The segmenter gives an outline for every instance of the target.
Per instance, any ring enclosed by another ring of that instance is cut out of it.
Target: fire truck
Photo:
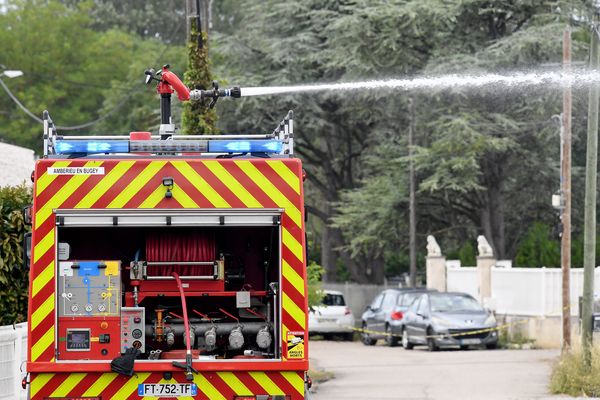
[[[31,399],[113,400],[149,398],[210,399],[303,399],[308,396],[307,305],[305,219],[302,164],[293,154],[293,115],[291,110],[272,133],[245,135],[179,135],[171,122],[170,95],[176,92],[181,101],[215,100],[224,96],[240,97],[240,88],[190,91],[166,65],[160,72],[146,71],[147,83],[156,79],[161,100],[161,122],[159,134],[135,131],[123,136],[60,136],[48,112],[44,111],[44,156],[35,164],[30,246],[29,329],[27,375],[23,382]]]

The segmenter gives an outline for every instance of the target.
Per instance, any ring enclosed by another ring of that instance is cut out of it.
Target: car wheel
[[[412,350],[414,346],[409,340],[407,330],[405,329],[403,329],[402,334],[402,347],[407,350]]]
[[[434,334],[430,327],[427,331],[427,346],[429,351],[433,352],[439,350],[439,348],[435,343],[435,341],[433,337],[432,337]]]
[[[496,349],[498,348],[498,344],[499,343],[496,342],[492,343],[486,344],[486,348],[490,350]]]
[[[371,338],[368,332],[367,331],[368,328],[365,322],[362,325],[361,340],[364,345],[371,346],[375,345],[376,341],[375,339]]]
[[[398,342],[398,338],[394,336],[393,336],[390,325],[386,325],[385,332],[385,342],[389,347],[393,347],[397,346]]]

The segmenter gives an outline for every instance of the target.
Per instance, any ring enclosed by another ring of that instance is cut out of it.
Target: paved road
[[[312,369],[324,369],[335,374],[336,378],[317,386],[311,400],[354,399],[398,399],[417,400],[474,399],[494,400],[555,398],[548,394],[547,387],[552,363],[559,354],[559,350],[446,350],[431,353],[420,347],[408,351],[399,347],[391,348],[380,345],[369,347],[356,342],[311,341],[309,349]]]

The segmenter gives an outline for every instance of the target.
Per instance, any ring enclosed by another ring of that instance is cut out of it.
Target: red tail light
[[[26,389],[28,384],[29,384],[28,379],[27,381],[27,376],[26,376],[22,379],[21,384],[23,389]]]
[[[394,320],[401,320],[403,317],[403,313],[400,311],[396,311],[391,314],[391,319]]]
[[[348,315],[352,314],[352,312],[350,308],[348,307],[345,308],[345,313],[343,314]]]

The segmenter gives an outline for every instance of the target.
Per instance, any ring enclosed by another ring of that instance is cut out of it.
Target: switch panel
[[[141,307],[121,307],[121,352],[125,353],[126,349],[132,347],[137,347],[143,354],[145,351],[145,308]]]
[[[120,269],[121,265],[120,261],[61,261],[59,265],[58,278],[58,289],[59,297],[58,301],[59,317],[119,316],[121,290]]]

